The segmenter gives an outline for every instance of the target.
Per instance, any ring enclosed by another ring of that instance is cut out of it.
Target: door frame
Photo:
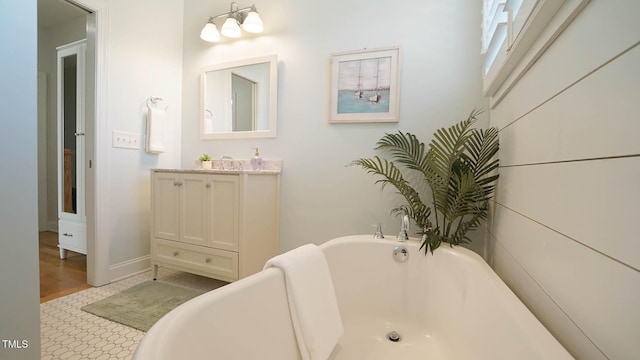
[[[93,96],[86,96],[86,152],[85,165],[87,245],[87,283],[93,286],[101,286],[110,283],[109,270],[109,242],[107,181],[108,175],[107,102],[107,38],[108,10],[104,0],[66,0],[91,12],[87,16],[87,43],[86,64],[88,73],[95,75],[86,77],[86,87],[89,94],[93,92]]]

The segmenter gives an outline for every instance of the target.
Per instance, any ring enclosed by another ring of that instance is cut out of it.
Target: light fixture
[[[246,31],[250,33],[259,33],[263,32],[263,24],[261,19],[254,5],[251,9],[244,20],[242,27]]]
[[[200,37],[204,40],[210,42],[217,42],[221,40],[220,35],[215,24],[214,24],[212,19],[210,19],[205,25],[201,32]]]
[[[221,40],[220,34],[226,37],[232,38],[236,38],[240,37],[242,33],[240,25],[242,23],[242,29],[250,33],[261,33],[263,30],[263,23],[254,5],[245,8],[239,9],[236,3],[232,1],[230,12],[210,17],[202,30],[200,35],[201,39],[210,42],[217,42]],[[219,32],[213,20],[225,17],[227,17]]]
[[[237,38],[241,36],[241,30],[237,20],[236,19],[232,17],[228,17],[224,23],[221,29],[221,34],[225,36],[226,37],[233,38]]]

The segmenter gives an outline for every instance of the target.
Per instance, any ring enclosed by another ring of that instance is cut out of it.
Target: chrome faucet
[[[399,241],[407,241],[409,238],[408,234],[409,228],[409,215],[405,214],[402,218],[401,227],[400,231],[397,237],[398,242]]]
[[[219,169],[221,170],[225,170],[224,166],[224,162],[225,160],[229,160],[230,162],[230,169],[228,170],[233,170],[234,168],[234,161],[232,157],[228,156],[221,156],[219,160]]]
[[[376,229],[376,231],[373,237],[376,239],[384,239],[384,236],[382,232],[382,223],[378,223]]]

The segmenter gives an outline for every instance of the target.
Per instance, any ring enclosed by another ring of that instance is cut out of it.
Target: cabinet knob
[[[206,186],[206,188],[211,188],[211,183],[207,183]]]
[[[209,257],[208,256],[205,260],[206,263],[210,263],[211,262],[211,258]]]
[[[63,233],[63,236],[69,237],[73,237],[73,234],[65,233]]]
[[[179,181],[175,181],[174,184],[174,186],[182,186],[183,184],[183,183]]]
[[[173,256],[178,256],[179,254],[179,252],[178,251],[174,251],[173,254]]]

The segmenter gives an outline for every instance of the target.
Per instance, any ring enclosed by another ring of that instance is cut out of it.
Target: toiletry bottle
[[[258,148],[254,148],[255,152],[254,156],[250,161],[253,170],[256,171],[261,171],[263,168],[263,164],[264,164],[263,160],[260,156]]]

